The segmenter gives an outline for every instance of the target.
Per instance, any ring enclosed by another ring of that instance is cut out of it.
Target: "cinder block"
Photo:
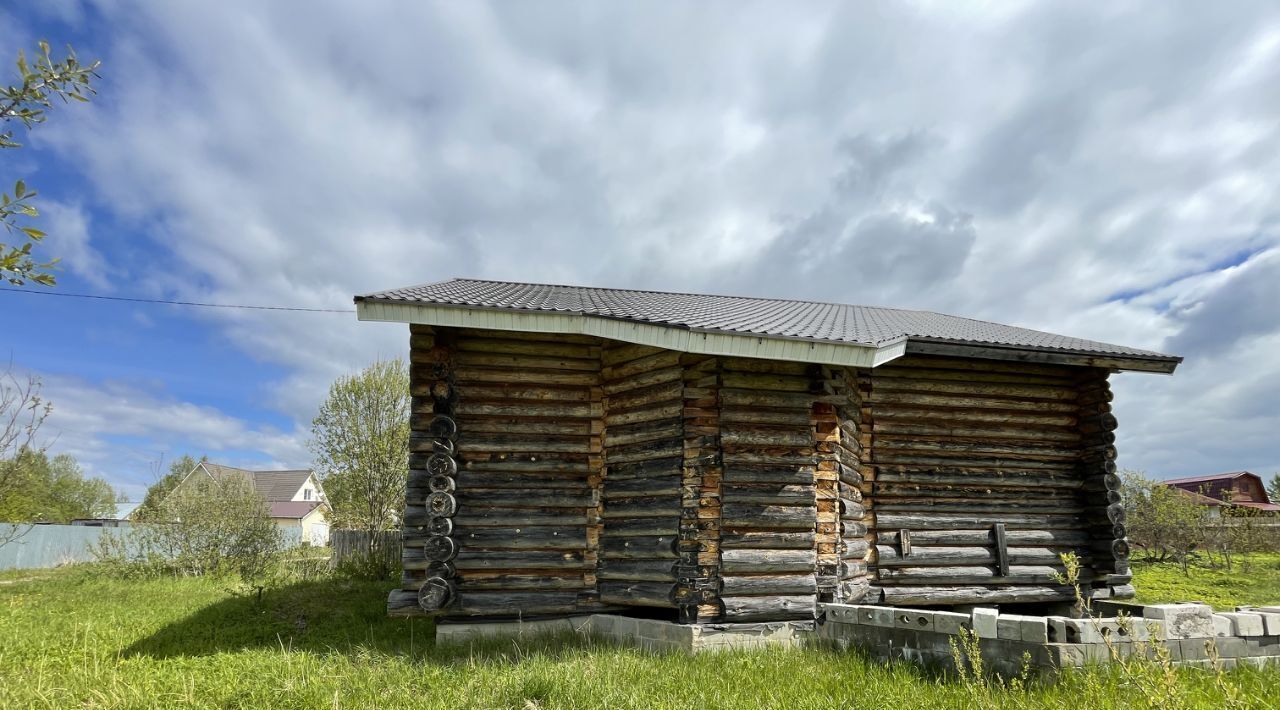
[[[1262,617],[1264,626],[1264,634],[1270,636],[1280,636],[1280,612],[1276,613],[1258,611],[1258,615]]]
[[[1021,641],[1038,644],[1044,644],[1048,642],[1047,631],[1047,622],[1045,617],[1025,616],[1019,618],[1019,624],[1021,637]]]
[[[1273,606],[1265,606],[1257,607],[1256,611],[1268,613],[1275,613],[1280,614],[1280,606]]]
[[[872,626],[891,628],[895,626],[894,613],[894,609],[887,607],[864,606],[860,608],[857,614],[859,623]]]
[[[1163,605],[1149,605],[1143,608],[1144,618],[1160,620],[1165,622],[1166,636],[1170,639],[1208,638],[1214,636],[1213,615],[1211,607],[1201,604],[1167,604]]]
[[[998,638],[998,632],[997,621],[999,617],[998,611],[992,608],[976,607],[971,612],[971,629],[976,633],[979,638],[984,638],[991,639]]]
[[[1262,616],[1254,613],[1240,612],[1226,612],[1216,615],[1231,619],[1233,635],[1243,637],[1260,636],[1264,635],[1264,628]]]
[[[1232,659],[1248,656],[1248,649],[1243,638],[1235,637],[1224,637],[1213,639],[1213,643],[1216,645],[1219,656],[1225,659],[1229,658]]]
[[[1021,641],[1021,635],[1020,616],[1016,615],[1000,615],[997,619],[997,638],[1002,640]]]
[[[1230,618],[1216,613],[1212,615],[1212,619],[1214,626],[1214,637],[1222,637],[1231,636],[1233,632],[1232,630],[1233,626]]]
[[[1208,644],[1215,643],[1217,639],[1199,638],[1190,638],[1188,639],[1180,639],[1179,643],[1181,659],[1185,661],[1194,661],[1205,660],[1209,658],[1207,648]]]
[[[971,615],[952,612],[937,611],[932,612],[934,619],[934,630],[939,633],[952,635],[957,634],[966,629],[971,628]]]
[[[1103,643],[1103,637],[1098,625],[1093,619],[1067,619],[1063,618],[1065,629],[1065,643],[1098,644]]]
[[[934,624],[933,613],[928,611],[919,611],[899,609],[894,610],[895,627],[900,628],[908,628],[919,631],[930,631],[934,630]]]
[[[1053,643],[1068,643],[1066,624],[1067,618],[1060,616],[1046,616],[1048,642]]]

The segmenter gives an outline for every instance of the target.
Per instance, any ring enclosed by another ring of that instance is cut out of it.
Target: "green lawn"
[[[387,619],[382,609],[388,584],[324,580],[296,584],[267,594],[262,604],[230,593],[231,583],[205,579],[109,580],[84,568],[0,574],[0,707],[299,707],[492,708],[606,707],[667,708],[1028,708],[1226,707],[1226,694],[1238,693],[1241,707],[1265,707],[1268,699],[1280,697],[1280,670],[1239,669],[1226,674],[1226,689],[1212,672],[1190,669],[1177,671],[1175,700],[1141,696],[1134,681],[1112,670],[1067,673],[1056,686],[1038,685],[1028,690],[984,689],[932,677],[910,666],[873,663],[858,655],[817,648],[701,656],[655,655],[570,637],[518,644],[507,642],[468,647],[434,647],[430,622]]]
[[[1134,567],[1137,601],[1148,603],[1187,601],[1200,601],[1221,609],[1231,609],[1238,605],[1280,605],[1280,554],[1260,554],[1251,556],[1248,570],[1237,565],[1232,572],[1199,564],[1192,564],[1189,575],[1184,574],[1180,566],[1174,563],[1154,564],[1135,563]]]

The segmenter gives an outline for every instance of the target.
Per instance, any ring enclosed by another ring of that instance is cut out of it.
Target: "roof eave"
[[[695,329],[653,324],[568,311],[550,311],[451,305],[362,297],[355,299],[358,320],[392,322],[505,331],[581,334],[679,351],[711,355],[793,361],[860,367],[873,367],[902,354],[899,344],[881,348],[871,345]]]
[[[1056,364],[1102,368],[1115,371],[1133,371],[1172,374],[1184,358],[1176,356],[1108,354],[1079,352],[1056,349],[981,343],[966,343],[934,339],[911,337],[906,340],[906,354],[935,355],[1013,361],[1043,364]]]

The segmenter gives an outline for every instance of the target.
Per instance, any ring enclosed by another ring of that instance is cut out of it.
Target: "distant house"
[[[331,508],[318,478],[312,470],[284,470],[254,471],[201,461],[175,488],[175,493],[203,475],[221,481],[233,477],[240,477],[248,480],[268,504],[270,518],[285,531],[297,531],[298,539],[313,545],[327,545],[329,537],[329,518]]]
[[[1241,471],[1180,478],[1163,481],[1166,485],[1186,492],[1199,502],[1210,507],[1240,507],[1251,508],[1274,513],[1280,512],[1280,504],[1271,502],[1261,477],[1248,471]]]

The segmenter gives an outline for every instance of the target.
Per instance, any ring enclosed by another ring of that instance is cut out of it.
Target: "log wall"
[[[913,605],[1068,601],[1075,593],[1054,578],[1064,570],[1058,555],[1073,551],[1084,563],[1080,581],[1097,596],[1111,596],[1108,583],[1128,580],[1103,574],[1119,572],[1111,548],[1114,522],[1124,513],[1106,501],[1111,480],[1098,475],[1114,455],[1109,432],[1115,421],[1083,416],[1105,390],[1105,374],[1071,367],[909,356],[858,376],[863,402],[862,443],[870,455],[863,468],[870,564],[876,581],[870,600],[895,605]]]
[[[818,601],[928,605],[1071,601],[1074,590],[1056,582],[1062,552],[1075,552],[1084,563],[1080,582],[1096,597],[1131,595],[1123,514],[1120,505],[1106,370],[913,355],[872,370],[680,353],[587,337],[411,327],[410,371],[412,398],[410,467],[404,520],[404,581],[388,602],[391,613],[494,619],[640,609],[686,622],[740,622],[813,618]]]
[[[616,342],[604,348],[602,378],[604,397],[604,502],[598,577],[600,600],[606,604],[675,609],[683,453],[683,369],[680,352]]]
[[[720,492],[721,568],[720,598],[724,621],[751,621],[814,617],[818,593],[818,556],[820,550],[831,563],[835,557],[834,515],[825,516],[823,534],[819,545],[818,464],[814,419],[814,372],[807,364],[724,357],[721,364],[719,403],[720,442],[723,470]],[[830,512],[836,501],[827,498],[823,506]]]

